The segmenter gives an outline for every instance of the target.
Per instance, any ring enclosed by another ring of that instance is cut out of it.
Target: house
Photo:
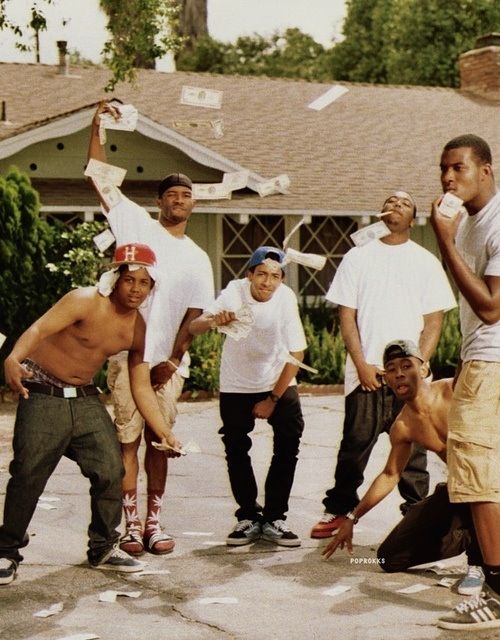
[[[415,196],[420,211],[412,238],[432,250],[437,250],[433,234],[426,221],[432,200],[440,193],[439,158],[443,144],[453,136],[472,131],[490,142],[495,158],[500,158],[500,34],[479,39],[476,48],[460,56],[461,85],[459,89],[429,87],[337,83],[348,91],[319,111],[307,106],[331,88],[328,84],[295,80],[139,70],[136,86],[119,84],[113,96],[138,108],[139,118],[136,132],[108,131],[108,162],[128,169],[122,191],[154,212],[156,182],[172,170],[188,173],[196,183],[219,183],[227,171],[249,170],[248,186],[224,200],[199,200],[188,228],[189,235],[208,251],[213,261],[217,290],[242,272],[252,249],[261,244],[279,244],[304,215],[307,221],[290,239],[291,248],[328,255],[327,267],[320,272],[293,265],[287,280],[302,295],[317,296],[325,293],[338,263],[351,245],[349,234],[370,221],[391,189],[404,188]],[[58,66],[23,64],[0,64],[0,98],[3,106],[0,124],[0,172],[14,164],[27,173],[40,194],[45,217],[58,216],[70,221],[76,217],[88,219],[100,214],[94,194],[83,177],[92,114],[109,77],[109,70],[93,66],[67,69],[63,58]],[[224,92],[220,110],[179,104],[183,85]],[[260,197],[257,190],[258,183],[285,173],[291,182],[288,193]]]

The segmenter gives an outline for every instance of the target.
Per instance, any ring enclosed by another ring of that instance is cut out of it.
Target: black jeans
[[[393,422],[403,405],[385,384],[376,391],[368,392],[362,390],[360,385],[345,397],[345,414],[342,439],[338,455],[335,473],[335,486],[327,491],[323,501],[326,511],[335,514],[344,514],[355,508],[359,502],[357,490],[363,482],[364,472],[372,450],[380,434],[389,431]],[[401,495],[405,502],[401,508],[403,512],[411,505],[427,496],[429,488],[429,475],[426,469],[427,465],[426,449],[418,445],[413,445],[412,453],[398,486]]]
[[[90,480],[91,520],[88,530],[89,542],[88,557],[91,562],[97,563],[119,538],[117,529],[121,519],[121,484],[123,473],[121,454],[114,427],[109,415],[97,396],[91,396],[68,399],[39,394],[32,391],[28,400],[20,398],[16,416],[13,442],[14,456],[9,468],[11,476],[7,485],[3,524],[0,528],[0,557],[21,562],[23,558],[18,549],[27,545],[29,540],[26,532],[38,502],[47,482],[63,455],[67,455],[77,462],[83,475]]]
[[[462,503],[450,503],[446,483],[441,483],[436,486],[435,492],[411,508],[400,522],[390,533],[380,546],[377,553],[381,568],[388,572],[405,571],[412,566],[456,556],[465,551],[470,565],[482,565],[483,561],[474,529],[469,505]]]
[[[235,513],[239,521],[244,519],[270,521],[285,519],[296,467],[300,440],[304,426],[300,402],[296,387],[289,387],[278,401],[268,423],[273,427],[273,455],[265,483],[265,502],[262,514],[260,512],[261,508],[257,503],[258,490],[249,453],[252,443],[249,435],[255,426],[255,419],[252,414],[254,405],[268,396],[269,392],[257,393],[220,393],[220,413],[223,425],[219,432],[224,443],[230,483],[233,495],[239,507]]]

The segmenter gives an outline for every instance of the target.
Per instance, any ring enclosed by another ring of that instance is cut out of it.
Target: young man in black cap
[[[198,318],[191,322],[190,331],[196,335],[218,327],[229,332],[223,346],[220,376],[220,411],[223,425],[220,431],[225,448],[230,483],[238,508],[235,514],[239,522],[225,540],[228,546],[245,545],[261,537],[282,546],[297,547],[302,542],[288,527],[285,522],[304,423],[295,378],[306,344],[295,293],[283,283],[284,252],[273,247],[263,246],[254,252],[249,261],[246,278],[234,280],[223,290],[217,300]],[[265,484],[265,501],[263,509],[257,502],[258,490],[249,454],[252,443],[250,435],[255,425],[255,418],[266,419],[273,429],[273,455]]]
[[[391,448],[384,470],[377,476],[364,496],[356,507],[344,516],[334,538],[323,551],[323,556],[330,557],[338,547],[352,551],[353,528],[360,518],[382,501],[396,486],[403,472],[411,452],[412,444],[417,443],[434,452],[446,463],[446,445],[448,429],[448,413],[453,393],[451,378],[430,383],[425,381],[428,371],[420,351],[414,343],[408,340],[400,340],[387,344],[383,357],[386,382],[404,406],[390,429]],[[416,504],[381,544],[377,553],[380,567],[388,572],[404,571],[413,566],[455,556],[466,550],[470,570],[457,587],[458,593],[473,595],[480,593],[484,578],[481,567],[483,563],[468,506],[450,503],[446,483],[439,483],[434,494]]]
[[[145,325],[138,309],[150,294],[156,280],[154,252],[147,246],[131,244],[117,248],[111,269],[102,276],[97,287],[79,288],[68,293],[21,335],[4,363],[6,383],[20,396],[13,439],[14,457],[10,467],[11,477],[7,485],[3,524],[0,528],[0,586],[14,581],[18,564],[24,559],[18,550],[29,543],[27,529],[46,483],[63,455],[76,460],[83,474],[91,483],[91,521],[89,527],[88,559],[92,567],[127,572],[140,571],[145,565],[117,548],[118,528],[121,518],[121,484],[123,466],[112,422],[91,379],[109,355],[126,348],[129,352],[128,365],[139,409],[154,430],[155,438],[174,449],[180,446],[162,416],[149,378],[149,366],[143,361]]]
[[[146,360],[151,366],[151,379],[166,421],[173,427],[177,413],[177,400],[182,390],[184,377],[188,376],[189,356],[187,352],[192,339],[187,327],[213,299],[213,277],[209,256],[184,233],[194,206],[191,181],[185,174],[175,173],[169,175],[159,183],[156,203],[160,211],[158,220],[153,220],[146,210],[119,193],[119,203],[110,207],[103,201],[98,188],[97,192],[106,211],[111,230],[119,244],[131,241],[142,242],[151,246],[157,255],[157,267],[161,277],[161,284],[147,313]],[[126,532],[121,541],[121,549],[138,556],[145,550],[155,554],[172,552],[175,544],[173,538],[163,531],[160,524],[160,516],[167,475],[167,456],[151,445],[152,435],[147,425],[145,429],[130,392],[126,363],[126,352],[110,360],[108,383],[111,390],[115,411],[115,424],[122,449],[125,471],[123,486],[123,504],[126,521]],[[140,517],[137,505],[138,451],[143,429],[146,443],[145,468],[147,479],[147,512],[144,525]],[[88,157],[106,162],[105,151],[99,140],[100,114],[109,112],[116,118],[120,117],[118,108],[103,101],[99,106],[93,118]]]

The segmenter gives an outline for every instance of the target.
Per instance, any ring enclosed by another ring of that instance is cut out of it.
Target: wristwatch
[[[276,404],[280,399],[281,398],[277,395],[273,393],[270,393],[268,397],[272,400],[272,402]]]
[[[355,514],[351,511],[347,513],[346,512],[345,517],[348,519],[352,521],[353,525],[355,525],[359,522],[359,518],[355,516]]]

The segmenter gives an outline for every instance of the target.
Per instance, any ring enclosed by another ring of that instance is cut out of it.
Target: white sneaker
[[[145,567],[145,563],[137,560],[119,548],[118,544],[115,544],[109,552],[96,564],[91,564],[92,568],[103,570],[112,570],[122,572],[135,572],[143,570]]]
[[[469,565],[467,573],[458,584],[457,588],[457,592],[462,595],[467,595],[471,596],[480,594],[482,590],[485,577],[481,566]]]

